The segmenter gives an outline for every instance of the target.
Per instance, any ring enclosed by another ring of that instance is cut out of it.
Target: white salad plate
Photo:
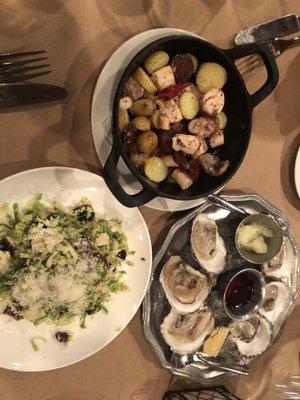
[[[111,150],[112,144],[112,111],[115,93],[123,72],[133,57],[143,48],[150,43],[162,37],[173,35],[185,35],[201,37],[191,32],[173,28],[159,28],[143,32],[131,38],[121,45],[113,54],[107,62],[99,75],[94,91],[91,110],[91,120],[93,140],[97,155],[102,165],[104,165]],[[192,208],[204,202],[203,198],[193,200],[181,201],[159,197],[150,201],[146,206],[155,209],[165,211],[178,211]],[[120,178],[120,182],[126,192],[133,194],[141,190],[142,186],[137,182],[135,178],[127,167],[124,161],[120,158],[118,165],[118,170]]]
[[[294,177],[296,190],[299,198],[300,200],[300,147],[299,145],[298,151],[296,157],[294,172]]]
[[[125,328],[137,311],[144,297],[148,285],[152,262],[152,250],[150,238],[147,227],[141,214],[137,208],[131,209],[126,208],[117,201],[107,188],[102,178],[89,172],[76,169],[61,167],[50,167],[30,170],[17,174],[5,179],[0,182],[0,203],[6,202],[11,203],[17,202],[22,206],[37,193],[42,193],[45,199],[56,199],[66,206],[73,206],[83,197],[87,197],[91,202],[97,215],[107,218],[118,218],[123,221],[122,228],[128,238],[129,247],[136,252],[130,258],[134,265],[124,267],[127,273],[124,280],[129,287],[128,291],[114,295],[111,301],[107,303],[108,313],[100,312],[86,319],[86,329],[81,329],[77,320],[66,328],[71,333],[72,339],[65,345],[60,343],[53,337],[58,330],[64,330],[64,327],[43,323],[37,326],[26,320],[17,321],[6,315],[0,314],[0,367],[16,370],[27,371],[44,371],[64,367],[79,361],[91,355],[101,349],[113,340]],[[30,342],[32,338],[44,338],[35,340],[40,349],[35,352]]]

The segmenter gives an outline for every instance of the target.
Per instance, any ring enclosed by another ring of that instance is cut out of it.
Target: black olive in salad
[[[93,209],[90,204],[84,204],[86,205],[81,205],[75,208],[73,211],[79,221],[91,221],[95,219],[95,213]]]
[[[58,341],[62,343],[66,343],[70,340],[70,336],[68,332],[64,331],[59,331],[55,333],[55,337],[57,340]]]

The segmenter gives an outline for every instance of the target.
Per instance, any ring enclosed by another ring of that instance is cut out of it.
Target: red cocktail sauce
[[[244,274],[240,274],[233,278],[228,287],[225,294],[225,301],[227,306],[229,310],[236,311],[241,311],[242,313],[244,307],[250,302],[254,294],[254,282],[252,278],[245,273]]]

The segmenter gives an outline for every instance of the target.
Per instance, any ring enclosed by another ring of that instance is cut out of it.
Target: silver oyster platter
[[[232,272],[234,269],[255,268],[261,271],[264,275],[267,283],[282,282],[287,286],[290,294],[288,301],[275,319],[268,322],[272,328],[272,333],[269,344],[266,349],[259,354],[251,357],[246,357],[237,350],[236,344],[227,337],[221,348],[220,353],[216,358],[216,362],[220,364],[225,363],[233,366],[237,364],[251,367],[257,358],[273,345],[279,337],[286,322],[294,307],[299,288],[300,264],[300,250],[295,241],[290,224],[282,212],[271,205],[255,193],[244,195],[223,195],[222,198],[240,207],[250,214],[257,213],[266,213],[273,217],[282,228],[285,243],[289,250],[289,256],[280,273],[276,272],[274,277],[262,265],[253,265],[241,257],[234,246],[235,230],[243,217],[235,213],[223,209],[207,202],[202,205],[176,222],[171,228],[165,240],[154,258],[151,277],[143,305],[143,323],[145,335],[162,366],[173,374],[204,384],[212,384],[221,377],[232,376],[233,372],[226,372],[203,362],[192,363],[182,368],[177,368],[170,362],[172,354],[169,346],[165,341],[161,332],[161,326],[165,318],[169,313],[171,308],[159,279],[162,269],[171,256],[180,256],[193,268],[203,273],[201,266],[194,257],[190,245],[190,235],[194,219],[200,212],[216,222],[219,233],[224,240],[227,251],[226,265],[221,275]],[[226,315],[222,301],[218,297],[218,277],[214,277],[212,287],[204,305],[212,310],[216,323],[223,326],[229,325],[231,319]],[[264,318],[269,315],[259,312],[258,318]]]

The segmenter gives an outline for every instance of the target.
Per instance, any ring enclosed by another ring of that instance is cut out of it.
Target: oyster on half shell
[[[265,351],[270,345],[272,340],[273,330],[271,324],[262,316],[257,315],[245,321],[234,321],[229,325],[230,333],[230,340],[234,342],[236,346],[239,353],[243,356],[247,357],[251,357],[259,355]]]
[[[210,273],[214,274],[218,274],[224,269],[226,261],[226,254],[227,254],[223,239],[219,234],[217,224],[205,215],[200,213],[193,221],[191,236],[191,244],[192,250],[196,258],[203,268]]]
[[[288,279],[290,275],[291,271],[293,267],[294,257],[292,246],[289,240],[285,239],[282,245],[280,252],[272,259],[268,262],[263,264],[263,271],[266,275],[280,279]]]
[[[171,351],[180,354],[189,354],[194,352],[201,347],[205,339],[212,331],[214,327],[214,318],[211,311],[205,308],[204,308],[193,313],[183,314],[179,313],[172,309],[170,313],[165,318],[161,326],[161,332],[165,341],[170,347]]]
[[[204,301],[208,295],[211,287],[211,284],[209,278],[185,263],[179,256],[172,256],[163,267],[159,279],[162,285],[170,305],[179,312],[186,313],[194,312],[202,306]]]
[[[266,284],[266,293],[264,302],[259,311],[274,327],[274,333],[276,336],[280,327],[286,311],[292,300],[292,293],[290,288],[284,283],[280,281],[274,281]]]

